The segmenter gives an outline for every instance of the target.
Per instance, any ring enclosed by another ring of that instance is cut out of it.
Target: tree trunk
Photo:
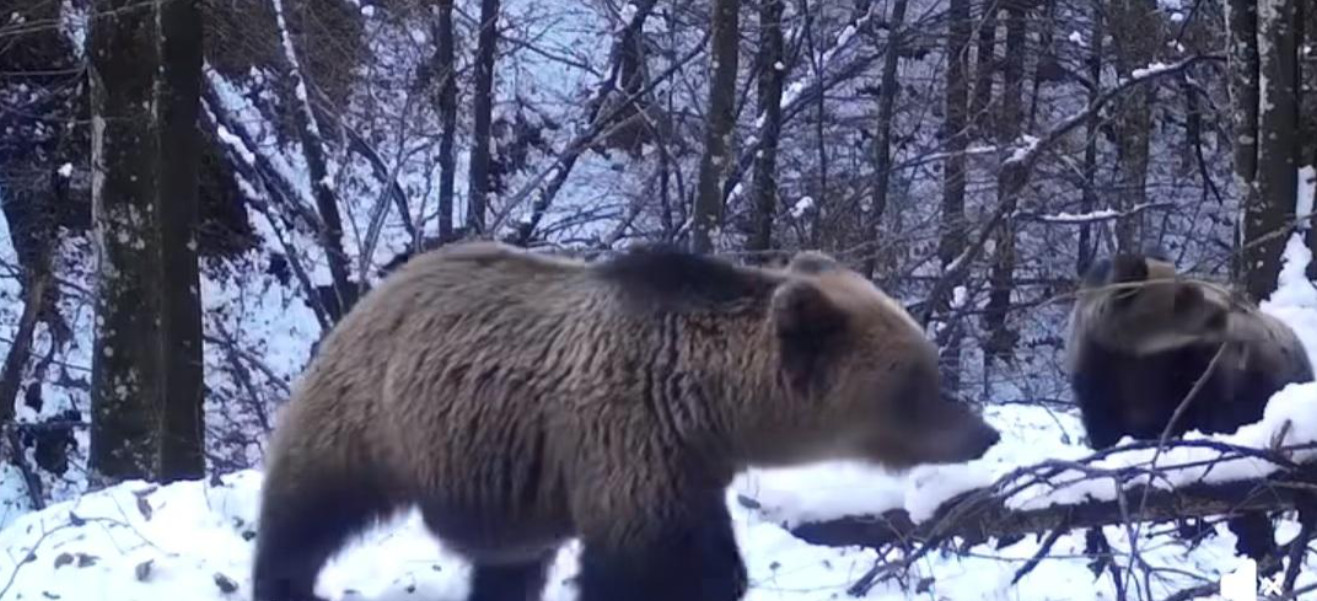
[[[1224,4],[1228,33],[1227,67],[1229,74],[1229,91],[1234,154],[1234,171],[1236,187],[1240,200],[1240,223],[1235,241],[1237,248],[1248,237],[1244,234],[1247,208],[1256,204],[1258,112],[1259,61],[1257,43],[1257,8],[1254,0],[1227,0]],[[1239,279],[1245,271],[1246,259],[1241,251],[1232,263],[1232,279]]]
[[[984,321],[988,331],[988,339],[985,343],[985,358],[1009,359],[1015,346],[1015,334],[1010,331],[1007,322],[1013,288],[1013,273],[1015,265],[1015,230],[1012,215],[1025,182],[1023,170],[1018,164],[1006,164],[999,172],[997,185],[998,203],[1010,206],[997,233],[989,277],[989,298],[984,311]],[[998,143],[1004,147],[1019,143],[1022,131],[1024,83],[1023,79],[1026,36],[1026,16],[1022,7],[1013,3],[1007,12],[1004,82],[998,126]]]
[[[1086,119],[1083,185],[1080,210],[1081,214],[1088,214],[1095,210],[1098,204],[1096,185],[1098,140],[1100,136],[1101,116],[1095,112]],[[1105,34],[1103,23],[1103,5],[1094,0],[1091,17],[1091,28],[1089,37],[1088,76],[1093,85],[1089,90],[1088,101],[1090,106],[1096,102],[1101,89],[1103,38]],[[1079,238],[1076,269],[1078,274],[1085,274],[1092,264],[1096,254],[1096,245],[1092,238],[1092,224],[1085,222],[1079,226]]]
[[[91,21],[89,35],[91,61],[93,190],[92,197],[99,281],[97,290],[92,367],[92,417],[89,464],[92,482],[153,477],[159,438],[159,402],[164,396],[166,379],[160,357],[162,299],[155,284],[162,271],[157,207],[161,153],[154,90],[161,83],[159,35],[156,9],[136,7],[134,0],[110,0],[101,8],[105,15]]]
[[[966,151],[968,144],[967,120],[968,98],[967,63],[971,32],[970,0],[951,0],[949,8],[948,55],[944,101],[945,105],[946,158],[943,175],[943,195],[941,209],[941,230],[939,238],[938,254],[943,271],[963,252],[965,237]],[[952,334],[943,348],[941,364],[945,386],[952,391],[958,390],[960,383],[960,336]],[[961,317],[948,314],[945,327],[958,328]]]
[[[438,10],[436,64],[441,77],[438,102],[443,130],[441,136],[439,151],[440,180],[438,205],[439,233],[440,240],[450,240],[453,234],[453,209],[456,169],[455,146],[457,130],[457,87],[453,17],[453,0],[438,0]]]
[[[998,8],[996,0],[988,0],[984,5],[983,12],[978,27],[974,90],[969,113],[970,122],[981,136],[989,129],[989,109],[997,64],[995,53],[998,22]]]
[[[877,262],[879,230],[888,202],[892,159],[892,124],[895,99],[898,93],[897,73],[901,48],[907,0],[894,0],[889,21],[889,38],[884,58],[874,145],[875,151],[875,180],[871,201],[871,212],[867,228],[869,242],[874,243],[872,251],[867,254],[863,271],[869,278],[873,278]]]
[[[758,113],[762,123],[760,130],[762,144],[754,164],[755,207],[752,235],[747,246],[751,250],[769,250],[772,246],[772,235],[777,203],[776,165],[781,123],[781,103],[785,73],[783,45],[782,19],[784,0],[761,0],[760,11],[760,30],[758,100]]]
[[[1150,140],[1152,128],[1151,107],[1154,90],[1151,86],[1144,86],[1130,91],[1119,100],[1115,109],[1118,152],[1117,168],[1119,181],[1117,210],[1128,211],[1147,202],[1146,182],[1148,173]],[[1134,70],[1145,68],[1152,63],[1161,44],[1161,29],[1154,0],[1116,0],[1109,5],[1117,72],[1121,78],[1129,78]],[[1123,250],[1137,250],[1143,236],[1142,212],[1133,216],[1123,217],[1116,222],[1117,246]]]
[[[1296,133],[1298,127],[1297,48],[1297,0],[1261,0],[1257,14],[1259,83],[1257,178],[1257,194],[1244,210],[1244,283],[1249,296],[1257,302],[1265,298],[1276,288],[1282,254],[1286,245],[1297,198],[1297,166],[1295,161],[1299,143]]]
[[[162,299],[161,347],[164,379],[163,420],[159,456],[159,478],[164,482],[201,477],[204,473],[203,367],[202,320],[197,242],[199,219],[199,179],[201,143],[198,125],[202,69],[202,41],[201,0],[171,0],[159,2],[161,37],[161,85],[157,87],[161,112],[160,135],[161,165],[168,156],[168,169],[162,169],[157,202],[162,275],[157,281]]]
[[[198,180],[201,147],[197,120],[201,93],[202,35],[199,0],[181,0],[132,11],[111,9],[111,15],[94,21],[89,37],[92,58],[93,140],[93,213],[99,272],[92,377],[92,417],[90,465],[94,479],[158,479],[164,482],[199,477],[204,474],[202,326],[197,256]]]
[[[492,148],[491,132],[492,122],[494,66],[496,57],[497,25],[500,9],[498,0],[481,0],[481,16],[475,65],[474,98],[474,123],[472,149],[470,158],[467,224],[473,234],[484,234],[488,196],[490,188],[489,174]]]
[[[707,253],[713,250],[712,233],[721,227],[723,219],[722,184],[731,160],[730,150],[735,114],[736,79],[738,67],[739,0],[715,0],[713,6],[712,33],[712,76],[709,86],[709,105],[705,141],[705,149],[700,162],[692,227],[692,249],[698,253]]]
[[[1299,58],[1297,79],[1300,87],[1300,144],[1298,165],[1317,168],[1317,7],[1300,1],[1297,6],[1298,14],[1297,20],[1300,30],[1295,36],[1300,46],[1298,52]],[[1305,225],[1306,229],[1307,245],[1310,250],[1317,252],[1317,225],[1312,218],[1308,217]],[[1308,279],[1317,280],[1317,262],[1310,262],[1307,269]],[[1314,186],[1314,182],[1309,182],[1305,185]]]
[[[33,339],[43,306],[49,290],[54,284],[47,253],[44,266],[38,265],[28,270],[25,276],[23,309],[13,336],[13,341],[5,355],[3,366],[0,370],[0,430],[6,427],[14,420],[17,399],[31,354]],[[22,449],[10,449],[14,452],[22,452]]]
[[[297,52],[293,37],[287,22],[283,0],[271,0],[276,19],[276,25],[290,82],[291,98],[285,96],[285,101],[290,105],[294,124],[306,163],[309,182],[320,219],[319,235],[332,281],[331,288],[333,299],[326,308],[335,323],[350,309],[357,296],[357,290],[350,283],[348,258],[342,244],[343,227],[336,194],[329,176],[325,143],[311,105],[306,76]]]

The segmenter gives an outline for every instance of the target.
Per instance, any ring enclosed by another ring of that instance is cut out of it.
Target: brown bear
[[[1153,256],[1124,254],[1096,263],[1085,275],[1070,317],[1067,345],[1067,368],[1090,446],[1105,450],[1127,435],[1136,439],[1159,440],[1177,408],[1202,379],[1201,385],[1169,432],[1174,437],[1196,429],[1205,433],[1230,433],[1243,425],[1259,421],[1271,396],[1289,383],[1312,381],[1313,371],[1308,354],[1295,333],[1285,323],[1209,283],[1179,276],[1173,264]],[[1240,538],[1236,550],[1259,561],[1275,547],[1271,525],[1263,514],[1248,514],[1231,520],[1230,529]]]
[[[733,475],[748,466],[786,465],[835,458],[860,458],[895,467],[977,459],[1000,435],[967,407],[941,395],[935,348],[901,306],[856,273],[821,254],[804,254],[783,269],[752,268],[662,248],[646,248],[592,264],[551,257],[481,241],[447,247],[414,257],[364,297],[327,336],[279,419],[268,456],[253,574],[256,601],[310,600],[322,564],[354,533],[402,508],[418,506],[429,530],[473,563],[470,600],[539,599],[550,559],[561,544],[578,536],[583,543],[578,588],[581,601],[735,601],[748,584],[724,497]]]

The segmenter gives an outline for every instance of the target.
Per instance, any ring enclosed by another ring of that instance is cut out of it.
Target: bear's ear
[[[1181,284],[1172,299],[1172,309],[1176,315],[1202,315],[1201,324],[1210,330],[1217,331],[1225,329],[1228,325],[1229,308],[1213,302],[1207,296],[1201,287],[1191,284]]]
[[[835,342],[846,325],[849,316],[814,284],[806,281],[791,281],[780,286],[774,293],[771,311],[781,355],[782,366],[791,390],[804,395],[820,381],[828,350]]]
[[[1139,282],[1147,280],[1150,275],[1146,258],[1136,255],[1118,255],[1113,261],[1109,275],[1109,283],[1115,284]]]
[[[816,251],[806,251],[798,254],[790,261],[786,268],[790,272],[811,275],[815,275],[840,268],[841,264],[829,255]]]
[[[814,283],[803,281],[790,281],[778,287],[772,298],[772,317],[779,337],[785,345],[795,346],[820,344],[837,334],[846,324],[847,316],[843,309],[837,305]]]

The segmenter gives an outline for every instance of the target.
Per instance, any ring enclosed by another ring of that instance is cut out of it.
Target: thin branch
[[[1084,110],[1075,114],[1053,127],[1041,138],[1031,140],[1002,162],[1002,170],[1018,170],[1017,176],[1022,183],[1027,180],[1041,155],[1055,145],[1071,131],[1083,124],[1110,102],[1136,86],[1167,76],[1182,73],[1200,62],[1225,59],[1215,55],[1195,55],[1158,70],[1151,70],[1125,80],[1101,94]],[[1007,194],[988,217],[976,237],[955,260],[948,264],[943,276],[926,297],[920,321],[927,326],[936,307],[940,306],[944,297],[959,284],[998,226],[1014,208],[1016,197]]]
[[[594,143],[598,136],[608,129],[612,122],[638,101],[674,75],[703,52],[710,36],[709,32],[705,31],[699,43],[689,52],[637,93],[629,95],[607,114],[596,120],[586,131],[574,138],[552,163],[534,177],[509,199],[500,210],[488,231],[494,232],[504,223],[513,210],[538,189],[552,174],[554,178],[537,199],[536,205],[546,207],[565,181],[579,156]]]

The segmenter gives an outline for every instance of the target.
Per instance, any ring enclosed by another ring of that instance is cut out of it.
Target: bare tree
[[[1317,8],[1299,1],[1297,5],[1298,15],[1297,20],[1300,31],[1295,35],[1298,42],[1299,66],[1298,89],[1299,96],[1300,137],[1298,165],[1309,165],[1317,170]],[[1317,252],[1317,229],[1310,219],[1307,225],[1306,233],[1308,247]],[[1309,278],[1317,281],[1317,261],[1309,264],[1307,272]],[[1307,181],[1306,185],[1313,186],[1317,183]]]
[[[484,233],[490,181],[492,111],[494,99],[493,85],[498,33],[497,25],[500,9],[499,0],[481,0],[480,28],[477,43],[473,97],[473,112],[474,128],[469,173],[467,226],[476,234]]]
[[[998,0],[986,0],[981,4],[982,12],[977,27],[978,34],[976,54],[975,79],[969,115],[973,125],[980,135],[985,135],[986,122],[990,117],[989,107],[991,102],[995,74],[998,68],[995,52],[999,9]]]
[[[286,19],[283,0],[271,0],[276,20],[276,27],[282,50],[282,64],[290,80],[284,100],[290,106],[294,126],[301,144],[311,188],[319,216],[318,233],[332,281],[331,287],[332,297],[326,307],[332,321],[340,319],[356,300],[357,292],[350,282],[347,256],[342,243],[343,227],[338,198],[328,172],[328,159],[325,142],[311,104],[306,72],[301,63],[296,45]]]
[[[1095,113],[1090,116],[1085,125],[1085,147],[1083,161],[1083,189],[1081,193],[1081,213],[1091,213],[1097,206],[1098,139],[1100,135],[1101,117]],[[1103,4],[1097,0],[1092,1],[1091,26],[1088,38],[1089,50],[1086,60],[1088,67],[1088,76],[1092,84],[1088,94],[1088,101],[1091,105],[1100,93],[1103,67],[1102,53],[1105,30],[1103,23]],[[1085,273],[1093,262],[1096,250],[1092,235],[1092,223],[1084,223],[1079,226],[1079,233],[1076,272],[1080,274]]]
[[[1275,286],[1287,229],[1297,196],[1297,175],[1295,159],[1298,147],[1296,132],[1298,124],[1297,52],[1298,11],[1293,0],[1269,0],[1264,11],[1256,0],[1228,0],[1227,7],[1229,34],[1229,63],[1232,121],[1235,143],[1235,176],[1241,195],[1242,238],[1240,242],[1239,273],[1248,294],[1254,299],[1265,298]]]
[[[205,468],[203,414],[204,372],[203,368],[202,317],[198,255],[200,140],[198,125],[202,70],[202,31],[201,0],[175,0],[157,3],[160,52],[160,82],[156,87],[161,114],[159,128],[162,167],[156,202],[162,274],[155,283],[161,291],[160,359],[163,378],[162,426],[157,477],[165,482],[202,477]]]
[[[1146,87],[1134,91],[1120,101],[1115,109],[1118,153],[1119,194],[1116,208],[1124,212],[1147,203],[1147,183],[1152,124],[1152,103],[1154,88]],[[1147,68],[1153,61],[1161,45],[1161,28],[1155,0],[1117,0],[1108,4],[1110,15],[1116,71],[1121,78],[1128,78],[1135,70]],[[1141,222],[1143,213],[1116,222],[1117,245],[1122,249],[1135,249],[1143,236]]]
[[[709,83],[709,103],[704,152],[700,162],[692,227],[692,248],[695,252],[706,253],[713,249],[711,233],[723,224],[722,184],[731,162],[731,140],[735,123],[736,80],[739,58],[739,0],[714,0],[712,26],[712,77]]]
[[[438,102],[442,129],[439,154],[440,183],[438,205],[438,223],[440,240],[452,238],[456,167],[455,146],[457,130],[457,74],[455,58],[455,43],[453,15],[453,0],[439,0],[436,30],[436,67],[441,78]]]
[[[1012,207],[1005,215],[996,237],[989,277],[990,291],[983,318],[990,338],[985,343],[985,358],[1008,359],[1014,347],[1016,335],[1008,328],[1007,319],[1010,308],[1016,259],[1015,223],[1011,213],[1026,182],[1024,174],[1008,166],[999,171],[997,185],[998,202],[1002,205]],[[1026,34],[1026,15],[1023,5],[1013,2],[1007,8],[1004,72],[1004,84],[1001,99],[997,138],[1000,145],[1009,146],[1022,143],[1023,121],[1024,68]]]
[[[97,322],[93,355],[91,453],[89,461],[93,474],[108,479],[149,478],[154,464],[156,401],[162,395],[163,377],[157,355],[161,298],[150,287],[159,271],[160,255],[154,238],[156,214],[153,206],[160,167],[156,121],[151,111],[159,58],[153,10],[125,10],[132,0],[119,0],[106,4],[109,14],[92,21],[89,32],[93,110],[93,201],[100,269],[96,310]]]
[[[755,202],[752,233],[747,246],[749,250],[767,250],[772,247],[772,236],[777,203],[777,157],[782,118],[781,103],[786,70],[783,43],[782,19],[784,0],[760,0],[760,34],[758,64],[758,114],[762,124],[760,128],[762,142],[760,150],[756,157],[754,169]]]
[[[872,194],[869,222],[867,229],[871,241],[877,241],[882,218],[887,208],[892,166],[892,128],[894,105],[899,89],[897,73],[901,51],[907,0],[894,0],[889,21],[889,37],[884,59],[879,95],[879,103],[874,143],[875,155],[874,159],[875,179]],[[873,278],[877,257],[876,253],[870,253],[866,259],[863,272]]]
[[[1298,106],[1298,47],[1296,36],[1299,26],[1296,0],[1262,0],[1258,9],[1259,71],[1260,80],[1258,118],[1257,194],[1252,203],[1244,207],[1244,283],[1249,295],[1256,300],[1264,299],[1275,288],[1286,237],[1281,235],[1289,230],[1297,196]],[[1261,40],[1269,40],[1269,44],[1263,47]]]
[[[943,173],[943,192],[938,250],[938,257],[944,271],[963,251],[965,234],[966,158],[965,154],[968,144],[968,100],[969,86],[967,71],[971,33],[970,0],[951,0],[948,13],[947,64],[944,94],[945,112],[944,128],[946,143],[946,157]],[[953,391],[959,388],[961,341],[959,335],[950,335],[942,349],[942,367],[945,385]],[[949,315],[946,327],[956,328],[959,317]]]
[[[195,236],[198,162],[197,119],[201,60],[199,6],[191,1],[126,10],[129,0],[113,2],[106,14],[94,20],[90,31],[93,107],[93,201],[99,273],[92,383],[93,410],[90,466],[97,477],[111,479],[164,477],[170,479],[200,475],[202,469],[200,409],[202,389],[200,323]]]

